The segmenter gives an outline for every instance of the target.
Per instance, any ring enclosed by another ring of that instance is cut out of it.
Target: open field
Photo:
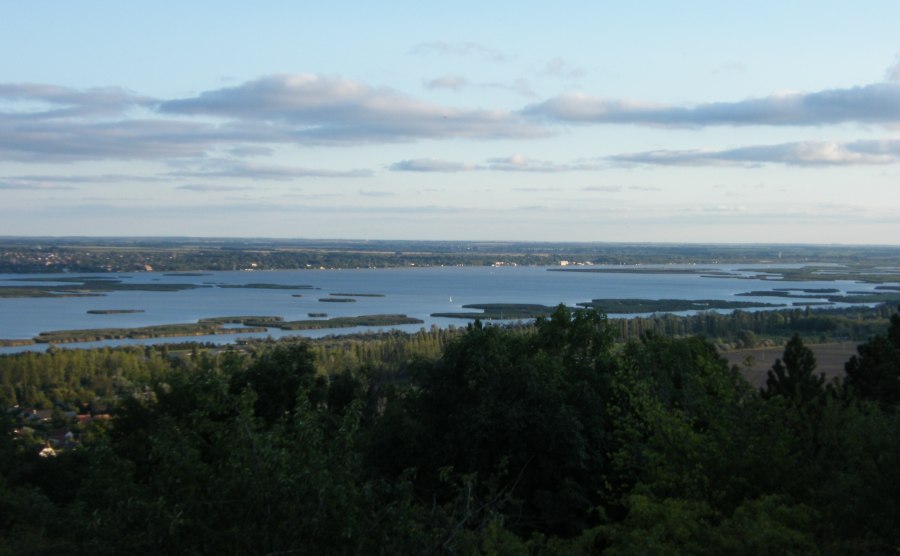
[[[732,364],[737,365],[746,379],[757,388],[765,386],[768,371],[783,354],[784,346],[772,347],[741,349],[723,351],[722,355]],[[820,344],[805,344],[814,352],[817,363],[817,372],[823,372],[829,381],[844,374],[844,364],[851,356],[856,354],[857,342],[836,342]]]

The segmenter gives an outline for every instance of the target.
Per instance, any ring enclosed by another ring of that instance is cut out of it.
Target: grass
[[[579,306],[596,309],[607,314],[633,314],[663,312],[700,311],[714,309],[734,309],[780,307],[784,305],[755,302],[750,302],[718,300],[647,299],[625,298],[627,299],[595,299],[589,302],[579,303]]]
[[[558,307],[535,304],[513,304],[493,303],[491,304],[472,304],[464,305],[463,308],[480,310],[482,312],[446,312],[432,313],[431,317],[458,318],[488,320],[510,320],[527,319],[550,315]]]
[[[131,328],[107,328],[51,331],[41,333],[33,339],[13,340],[0,340],[0,346],[14,346],[38,343],[50,343],[55,344],[124,339],[144,339],[170,337],[258,333],[267,332],[268,328],[276,328],[284,330],[300,330],[338,328],[361,326],[391,326],[407,324],[422,324],[423,320],[396,314],[383,314],[313,320],[286,321],[280,316],[231,316],[204,318],[195,323],[169,324]],[[244,326],[224,328],[225,324],[239,324]]]

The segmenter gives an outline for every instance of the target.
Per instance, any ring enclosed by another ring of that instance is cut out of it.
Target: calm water
[[[167,276],[161,273],[76,274],[80,276],[117,277],[128,283],[185,283],[211,286],[175,292],[111,292],[102,297],[0,299],[0,339],[27,339],[49,330],[144,326],[177,323],[192,323],[202,318],[239,315],[280,316],[288,320],[306,319],[311,312],[325,312],[330,317],[388,313],[403,314],[424,320],[424,324],[396,327],[411,332],[422,327],[464,325],[466,320],[430,317],[431,312],[461,311],[463,305],[475,303],[505,303],[574,304],[597,298],[644,298],[713,299],[782,302],[774,298],[734,297],[737,293],[778,287],[777,283],[762,280],[705,278],[697,274],[663,274],[548,272],[544,267],[439,267],[431,268],[209,272],[201,276]],[[301,335],[312,337],[374,330],[366,327],[292,332],[270,329],[269,334],[220,335],[188,338],[194,341],[230,342],[239,337]],[[872,290],[872,286],[853,282],[789,282],[782,287],[801,288],[837,288],[843,292]],[[281,290],[214,287],[218,284],[258,283],[314,286],[314,290]],[[332,293],[375,293],[385,297],[357,297],[354,303],[326,303],[318,300]],[[111,341],[71,344],[66,347],[153,343],[184,340],[175,338],[136,341]],[[4,282],[9,279],[67,277],[76,275],[0,275],[3,284],[24,285],[29,282]],[[143,313],[102,315],[86,314],[91,309],[140,309]],[[758,265],[715,265],[707,268],[718,271],[742,268],[772,268]],[[0,349],[0,354],[47,347],[40,345]]]

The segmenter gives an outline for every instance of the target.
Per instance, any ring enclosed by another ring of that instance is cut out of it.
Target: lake
[[[433,312],[464,311],[463,305],[477,303],[526,303],[575,305],[595,298],[712,299],[786,303],[793,301],[766,297],[735,297],[739,293],[782,286],[794,288],[835,288],[841,291],[873,291],[873,285],[847,281],[808,281],[779,284],[770,280],[704,277],[700,274],[678,273],[682,269],[704,269],[746,276],[756,273],[738,269],[774,270],[777,265],[652,266],[631,267],[634,272],[620,272],[630,267],[616,267],[616,273],[548,272],[547,267],[444,267],[338,270],[304,270],[209,272],[177,275],[149,272],[99,274],[64,274],[0,275],[2,285],[48,285],[47,279],[80,276],[121,279],[124,284],[192,284],[204,287],[179,291],[113,291],[98,297],[39,298],[0,298],[0,339],[29,339],[44,331],[95,328],[120,328],[179,323],[193,323],[202,318],[239,315],[280,316],[287,320],[309,319],[309,313],[326,313],[330,317],[382,314],[403,314],[423,320],[424,324],[396,326],[411,333],[427,326],[464,326],[467,320],[430,317]],[[64,344],[67,348],[188,341],[232,342],[238,338],[297,335],[312,337],[378,330],[368,327],[300,331],[269,329],[269,333],[107,341]],[[384,297],[355,297],[356,302],[332,303],[318,301],[332,293],[380,294]],[[298,290],[276,289],[223,288],[218,285],[239,285],[254,283],[294,286],[307,285],[313,288]],[[38,345],[0,348],[0,353],[46,349],[47,345]],[[139,310],[144,312],[113,314],[87,314],[89,310]],[[659,273],[641,273],[653,268],[671,271]],[[20,281],[31,278],[41,282]]]

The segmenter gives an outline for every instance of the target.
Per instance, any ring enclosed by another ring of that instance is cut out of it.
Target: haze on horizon
[[[900,244],[900,33],[900,4],[891,1],[758,3],[650,2],[634,5],[583,2],[377,3],[338,1],[312,6],[287,2],[34,2],[6,4],[0,26],[0,46],[6,54],[0,73],[0,236],[161,236],[647,242]]]

